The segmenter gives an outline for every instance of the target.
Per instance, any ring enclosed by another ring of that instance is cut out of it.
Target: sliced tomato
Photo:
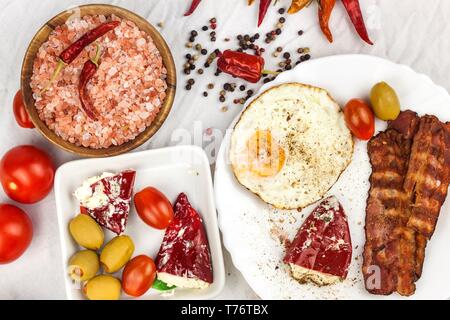
[[[347,127],[350,129],[354,136],[362,140],[369,140],[373,136],[375,129],[375,120],[373,112],[369,105],[363,100],[359,99],[352,99],[345,105],[344,110],[344,115]]]

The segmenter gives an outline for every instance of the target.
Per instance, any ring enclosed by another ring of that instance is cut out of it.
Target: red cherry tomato
[[[20,127],[27,128],[33,128],[35,127],[32,121],[31,120],[27,110],[24,104],[23,97],[21,90],[18,90],[14,98],[13,105],[13,110],[16,121]]]
[[[137,193],[134,197],[134,203],[137,211],[141,219],[147,224],[157,229],[166,229],[173,217],[173,210],[172,206],[170,202],[165,195],[155,188],[151,187],[148,187]]]
[[[362,140],[369,140],[373,136],[375,128],[375,121],[373,111],[367,103],[360,99],[351,99],[346,105],[344,109],[344,115],[346,123],[348,127],[351,131],[353,135]]]
[[[24,211],[15,206],[7,204],[0,204],[0,264],[7,264],[19,258],[26,250],[31,242],[33,233],[33,229],[31,221]]]
[[[144,255],[140,255],[135,257],[128,262],[124,269],[122,276],[122,285],[123,289],[127,294],[131,296],[136,297],[142,296],[146,292],[147,292],[152,285],[156,277],[156,267],[154,261],[150,258]]]
[[[53,187],[53,182],[55,170],[52,161],[47,153],[33,146],[27,145],[23,145],[14,148],[8,151],[3,157],[0,162],[0,180],[6,194],[12,199],[19,202],[29,204],[37,202],[46,197]]]

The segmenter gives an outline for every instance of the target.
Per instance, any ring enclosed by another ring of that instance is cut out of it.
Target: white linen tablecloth
[[[0,0],[0,155],[18,144],[34,144],[48,151],[58,165],[77,158],[72,155],[57,149],[48,142],[35,130],[20,129],[15,123],[12,112],[12,100],[19,86],[21,64],[25,50],[37,30],[49,19],[60,12],[74,6],[91,3],[108,3],[124,7],[142,16],[155,25],[162,21],[164,25],[161,31],[171,49],[178,69],[178,83],[176,99],[171,113],[163,126],[155,136],[138,150],[163,147],[180,143],[177,129],[184,129],[191,133],[191,139],[182,143],[201,144],[204,148],[212,142],[201,139],[207,127],[224,131],[242,107],[229,102],[218,103],[218,88],[227,80],[227,76],[213,77],[214,68],[207,69],[202,77],[196,77],[196,83],[191,91],[185,91],[184,86],[187,78],[182,74],[188,31],[194,29],[198,30],[213,17],[218,19],[217,42],[213,45],[209,40],[208,33],[198,32],[202,35],[197,39],[209,49],[236,48],[235,36],[239,33],[261,33],[261,44],[266,32],[272,30],[279,14],[271,7],[261,28],[256,28],[257,6],[247,7],[246,0],[203,0],[193,15],[187,18],[182,16],[191,0],[117,0],[113,1],[71,0]],[[334,35],[334,44],[328,44],[318,26],[316,5],[294,16],[288,16],[283,33],[270,46],[265,55],[268,67],[275,68],[271,54],[278,45],[293,53],[299,47],[310,47],[313,58],[330,55],[348,53],[361,53],[379,56],[410,66],[417,71],[429,75],[438,85],[450,90],[450,57],[450,26],[447,22],[450,5],[449,0],[360,0],[374,46],[367,46],[355,33],[342,5],[338,3],[332,17],[330,25]],[[19,260],[7,265],[0,265],[0,299],[61,299],[65,297],[54,196],[52,192],[47,198],[35,205],[18,205],[30,214],[34,227],[34,236],[31,246]],[[227,283],[219,299],[248,299],[257,298],[240,273],[234,268],[229,254],[225,251]],[[201,93],[209,82],[216,82],[216,89],[205,99]],[[0,202],[13,203],[0,189]],[[290,0],[279,0],[277,7],[288,7]],[[214,161],[214,150],[208,147],[212,165]],[[229,111],[225,113],[220,110],[223,105],[229,106]],[[306,32],[299,38],[296,32],[301,29]],[[231,38],[230,43],[222,40],[227,37]],[[222,140],[218,136],[215,146]]]

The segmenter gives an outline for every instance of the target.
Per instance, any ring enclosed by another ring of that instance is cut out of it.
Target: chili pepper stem
[[[269,70],[263,70],[262,69],[261,74],[267,74],[276,75],[280,74],[280,72]]]
[[[59,74],[63,69],[66,65],[66,64],[63,60],[59,59],[56,67],[54,71],[51,76],[50,80],[49,81],[46,85],[41,91],[41,95],[48,90],[52,83],[55,81]]]
[[[92,58],[90,59],[96,66],[98,69],[98,64],[100,59],[101,53],[101,49],[99,44],[96,44],[96,53],[93,59]]]

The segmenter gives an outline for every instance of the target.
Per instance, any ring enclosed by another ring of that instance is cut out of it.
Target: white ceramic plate
[[[361,270],[363,245],[365,241],[364,230],[365,206],[369,185],[368,180],[371,170],[367,154],[366,142],[355,140],[355,150],[352,162],[329,193],[337,196],[345,208],[349,221],[353,246],[353,257],[347,280],[342,283],[322,288],[311,285],[301,285],[289,276],[287,267],[281,262],[285,250],[274,234],[284,235],[292,239],[306,216],[312,211],[314,204],[301,212],[284,210],[277,210],[266,204],[238,183],[231,170],[228,159],[229,135],[224,141],[218,156],[215,175],[215,187],[216,201],[219,213],[219,222],[223,235],[224,245],[231,253],[234,264],[242,273],[249,284],[262,299],[397,299],[404,298],[396,294],[386,297],[371,295],[365,291]],[[372,86],[379,81],[386,81],[394,87],[401,100],[402,109],[411,109],[422,115],[427,113],[436,115],[443,121],[450,121],[450,97],[444,89],[436,85],[427,77],[415,72],[407,66],[400,65],[375,57],[360,55],[344,55],[317,59],[302,64],[291,71],[283,73],[274,81],[262,87],[259,94],[270,87],[287,82],[300,82],[324,88],[342,105],[354,97],[367,98]],[[423,275],[417,283],[416,293],[410,298],[425,299],[445,299],[450,297],[450,254],[448,247],[450,240],[450,202],[447,200],[441,210],[441,215],[435,233],[427,247]],[[386,129],[386,123],[377,120],[376,127],[377,131]]]
[[[210,246],[213,270],[213,284],[207,289],[202,290],[188,289],[175,289],[173,295],[161,295],[158,291],[151,289],[141,299],[210,299],[218,295],[223,288],[225,280],[224,265],[213,193],[211,174],[207,156],[201,148],[193,146],[180,146],[127,154],[110,158],[92,159],[73,161],[65,164],[58,169],[55,178],[55,192],[63,261],[63,265],[67,266],[70,256],[80,249],[72,239],[68,231],[68,222],[78,213],[79,203],[73,196],[73,192],[85,179],[103,172],[118,172],[131,168],[137,171],[134,189],[135,193],[147,186],[153,186],[162,191],[173,203],[180,192],[185,192],[194,208],[196,208],[203,220]],[[155,258],[165,233],[148,226],[141,220],[132,206],[125,234],[129,235],[133,240],[136,248],[133,256],[144,254]],[[67,274],[67,267],[64,271],[67,299],[83,299],[79,285],[73,283]],[[105,243],[116,235],[105,229]],[[131,298],[123,293],[123,299]],[[115,274],[120,277],[120,273]]]

